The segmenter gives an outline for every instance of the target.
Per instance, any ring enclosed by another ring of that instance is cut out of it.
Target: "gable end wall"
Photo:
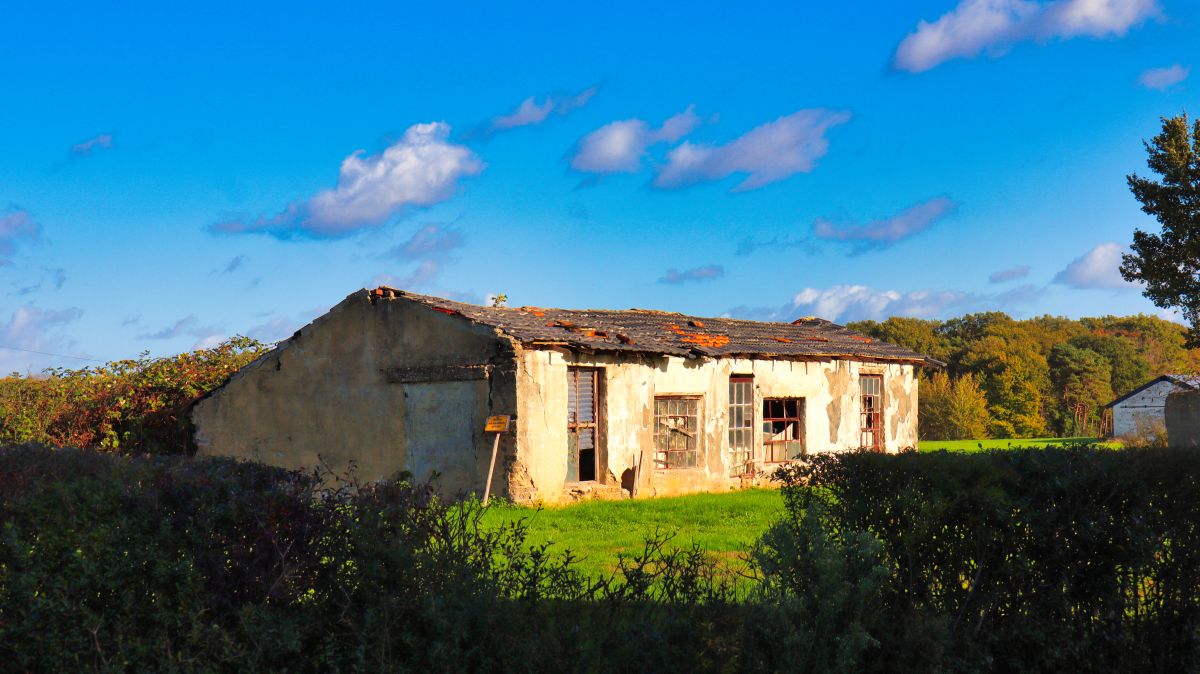
[[[367,291],[358,291],[278,347],[236,374],[228,383],[197,404],[192,411],[198,455],[234,456],[289,468],[309,468],[323,463],[340,472],[355,464],[357,479],[367,481],[388,477],[407,469],[422,481],[434,470],[442,474],[435,487],[450,495],[482,490],[492,440],[481,432],[486,416],[515,412],[515,363],[509,342],[489,329],[402,299],[370,301]],[[449,381],[438,381],[439,371],[449,372]],[[406,368],[399,376],[386,374],[394,368]]]

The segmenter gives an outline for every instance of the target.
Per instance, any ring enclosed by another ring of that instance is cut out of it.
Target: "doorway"
[[[568,367],[567,458],[566,482],[596,481],[599,470],[598,433],[600,368],[588,367]]]

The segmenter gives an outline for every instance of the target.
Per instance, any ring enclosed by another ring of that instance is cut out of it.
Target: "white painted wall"
[[[731,478],[727,448],[728,382],[730,375],[753,375],[756,403],[755,448],[761,448],[761,410],[763,397],[804,397],[806,446],[809,453],[857,448],[860,443],[859,374],[883,374],[885,449],[891,453],[917,444],[917,385],[912,365],[864,363],[840,360],[819,362],[759,359],[690,359],[660,356],[588,355],[556,350],[525,350],[518,355],[518,472],[533,483],[527,486],[537,499],[554,500],[562,493],[566,472],[566,386],[568,366],[603,367],[601,436],[603,443],[601,479],[619,482],[625,470],[641,465],[640,495],[667,494],[727,487],[738,482]],[[701,397],[701,469],[653,470],[653,403],[655,396],[692,395]]]
[[[1149,428],[1160,427],[1165,428],[1164,409],[1167,396],[1174,391],[1182,389],[1170,381],[1161,381],[1113,406],[1113,434],[1117,437],[1139,435]]]

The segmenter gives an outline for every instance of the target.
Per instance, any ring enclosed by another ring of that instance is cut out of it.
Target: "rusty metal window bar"
[[[882,379],[882,375],[860,375],[860,427],[861,431],[860,442],[860,447],[874,451],[882,451],[884,432],[883,423]]]
[[[655,451],[654,462],[656,469],[696,468],[699,464],[699,397],[655,397],[654,402],[655,423],[654,428]]]
[[[763,400],[764,463],[778,463],[797,459],[806,455],[805,438],[805,400],[801,398],[771,398]]]
[[[754,438],[754,400],[753,377],[743,375],[734,375],[729,378],[728,425],[728,444],[727,451],[729,456],[730,476],[735,477],[750,471]]]
[[[597,466],[597,437],[599,368],[581,367],[568,367],[568,390],[567,433],[568,437],[567,458],[567,482],[596,480]]]

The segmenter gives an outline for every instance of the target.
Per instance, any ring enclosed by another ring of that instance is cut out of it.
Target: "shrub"
[[[43,377],[25,377],[15,374],[0,379],[0,443],[40,443],[58,446],[93,447],[110,451],[162,453],[185,453],[191,446],[191,426],[187,414],[188,407],[200,397],[224,383],[236,371],[266,351],[267,346],[246,337],[235,337],[217,346],[163,358],[149,358],[145,353],[137,359],[110,362],[103,366],[78,369],[54,368]]]
[[[1140,449],[1121,451],[1087,448],[994,451],[974,454],[933,453],[892,456],[862,453],[814,456],[808,463],[781,472],[789,521],[797,528],[815,510],[821,514],[821,536],[857,547],[856,535],[878,540],[888,575],[878,620],[864,624],[881,647],[873,651],[871,670],[1040,671],[1196,671],[1200,663],[1200,502],[1194,497],[1200,480],[1200,454],[1190,450]]]
[[[689,668],[707,672],[720,669],[737,646],[738,609],[701,550],[668,550],[664,537],[653,538],[642,552],[626,558],[615,576],[595,582],[574,571],[572,557],[556,557],[526,543],[523,523],[488,530],[478,525],[482,509],[476,501],[452,506],[431,497],[431,490],[398,480],[369,485],[321,486],[320,476],[225,460],[125,456],[25,446],[0,449],[0,662],[14,671],[516,671]]]
[[[974,375],[967,374],[952,380],[945,371],[938,371],[921,384],[918,415],[921,436],[938,440],[981,439],[987,438],[990,421],[986,397]]]

